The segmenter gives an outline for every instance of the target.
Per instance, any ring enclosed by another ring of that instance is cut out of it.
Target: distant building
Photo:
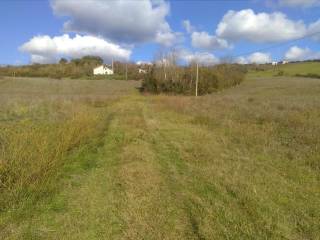
[[[139,68],[138,72],[141,74],[146,74],[148,72],[146,70]]]
[[[96,75],[112,75],[114,74],[113,70],[108,66],[106,65],[103,65],[99,66],[93,69],[93,74]]]
[[[288,64],[290,62],[286,61],[282,61],[282,64]]]
[[[278,62],[272,62],[272,66],[277,66],[278,64]]]

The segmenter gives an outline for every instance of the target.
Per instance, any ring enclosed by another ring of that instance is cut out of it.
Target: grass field
[[[270,66],[264,71],[250,71],[249,75],[253,77],[270,77],[282,75],[283,76],[294,76],[298,75],[303,76],[309,77],[307,76],[320,78],[320,62],[303,62],[305,63],[298,62],[300,63],[295,63],[283,64],[285,65],[280,64],[275,67]]]
[[[72,81],[37,79],[0,79],[0,192],[0,239],[7,239],[320,239],[320,97],[320,80],[307,78],[271,77],[258,78],[250,76],[244,83],[231,89],[201,97],[163,96],[140,95],[137,89],[140,83],[120,81]]]

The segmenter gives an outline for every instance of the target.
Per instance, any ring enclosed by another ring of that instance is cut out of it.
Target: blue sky
[[[107,62],[112,58],[128,61],[152,61],[157,52],[175,49],[182,61],[189,61],[193,59],[210,63],[218,63],[220,58],[231,57],[236,61],[242,63],[253,62],[260,63],[277,60],[302,60],[312,58],[320,58],[320,34],[298,41],[294,40],[320,32],[320,0],[280,0],[216,1],[200,1],[126,0],[112,0],[108,1],[94,0],[89,1],[61,0],[32,0],[28,1],[16,0],[1,0],[0,5],[1,52],[0,59],[0,64],[26,64],[34,62],[44,63],[57,61],[61,57],[74,58],[88,54],[99,55]],[[279,44],[282,46],[262,51],[258,50]],[[184,22],[188,21],[190,29],[186,29]],[[242,56],[243,53],[251,53]]]

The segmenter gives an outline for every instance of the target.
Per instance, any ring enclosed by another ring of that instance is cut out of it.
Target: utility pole
[[[126,64],[126,80],[128,80],[128,74],[127,61]]]
[[[162,60],[164,72],[164,77],[166,81],[166,59],[164,58],[164,54],[162,54]]]
[[[196,68],[196,88],[195,92],[196,98],[198,95],[198,88],[199,74],[199,68],[198,63],[197,61]]]

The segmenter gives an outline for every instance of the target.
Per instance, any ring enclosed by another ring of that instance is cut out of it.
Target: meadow
[[[279,64],[276,66],[266,65],[262,65],[256,69],[253,67],[249,74],[254,77],[275,77],[282,76],[297,77],[295,76],[301,77],[320,78],[320,63],[319,61],[315,61],[313,62],[300,62],[285,64]]]
[[[141,84],[136,81],[66,80],[15,78],[0,78],[0,239],[320,239],[320,150],[320,79],[305,78],[258,76],[250,73],[245,81],[234,87],[201,97],[140,94],[138,88]]]

